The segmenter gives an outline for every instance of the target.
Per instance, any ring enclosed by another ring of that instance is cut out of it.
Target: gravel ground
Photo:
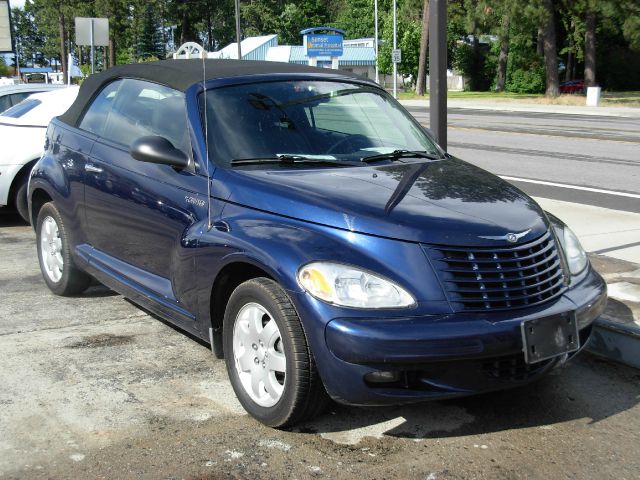
[[[7,214],[0,216],[0,468],[0,478],[169,478],[220,479],[319,478],[391,479],[524,478],[530,479],[593,478],[640,479],[640,372],[584,354],[561,371],[525,388],[458,400],[382,409],[333,406],[326,415],[293,430],[279,431],[262,426],[244,413],[234,396],[222,360],[215,360],[208,349],[104,288],[96,287],[75,299],[50,295],[38,271],[33,231]]]

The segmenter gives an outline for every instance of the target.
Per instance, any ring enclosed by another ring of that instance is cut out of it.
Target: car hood
[[[293,169],[237,169],[223,171],[221,184],[230,187],[229,201],[249,207],[301,220],[361,233],[415,242],[444,245],[477,246],[509,245],[506,239],[483,237],[500,237],[510,233],[529,232],[521,237],[521,242],[534,239],[547,230],[546,218],[540,208],[530,197],[500,178],[454,157],[438,161],[397,163],[373,167]]]

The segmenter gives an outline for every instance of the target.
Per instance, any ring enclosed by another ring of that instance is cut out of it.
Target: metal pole
[[[430,0],[429,51],[429,84],[430,106],[430,127],[434,134],[436,140],[441,147],[446,150],[447,146],[447,35],[446,27],[447,23],[447,0]]]
[[[19,80],[20,83],[22,83],[21,75],[20,71],[20,67],[19,62],[20,64],[19,53],[19,43],[20,42],[16,41],[16,70]]]
[[[240,0],[235,0],[235,5],[236,27],[236,39],[237,43],[238,59],[240,60],[242,59],[241,44],[240,20]]]
[[[393,49],[396,50],[397,48],[397,25],[396,4],[396,0],[393,0]],[[393,62],[393,94],[394,98],[397,98],[397,63]]]
[[[93,75],[94,71],[94,22],[92,17],[90,20],[90,46],[91,68],[91,72]]]
[[[378,54],[378,0],[375,0],[374,6],[375,26],[375,33],[374,44],[376,61],[375,68],[375,80],[379,85],[379,77]]]

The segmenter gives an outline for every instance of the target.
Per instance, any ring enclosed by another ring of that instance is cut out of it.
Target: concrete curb
[[[530,104],[505,101],[486,102],[479,102],[471,100],[462,100],[450,99],[448,102],[448,108],[454,108],[503,112],[543,113],[573,115],[592,116],[600,116],[630,118],[640,118],[640,108],[630,107],[589,107],[585,106]],[[412,107],[429,108],[429,100],[401,100],[400,103],[406,107]]]
[[[632,327],[600,318],[596,322],[591,338],[586,348],[590,352],[596,355],[610,359],[640,369],[640,328]]]
[[[606,309],[602,316],[596,320],[591,338],[585,349],[596,355],[640,369],[640,277],[640,265],[604,256],[591,256],[592,265],[603,275],[609,286],[610,299]],[[619,290],[614,286],[624,284],[630,287],[624,290]],[[625,295],[619,295],[619,291],[623,291]]]

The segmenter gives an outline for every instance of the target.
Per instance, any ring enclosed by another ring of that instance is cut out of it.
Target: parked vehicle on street
[[[569,94],[584,93],[585,89],[584,80],[572,80],[570,81],[564,82],[559,85],[559,90],[561,94]]]
[[[25,221],[29,221],[27,197],[27,185],[31,168],[44,152],[45,135],[47,126],[53,117],[62,113],[72,104],[77,95],[78,87],[70,87],[31,95],[19,103],[0,114],[0,187],[0,207],[13,206]]]
[[[23,84],[15,85],[0,85],[0,114],[23,100],[33,94],[63,88],[65,86],[48,84]]]
[[[605,309],[606,288],[571,230],[516,187],[443,151],[420,124],[376,83],[346,73],[280,63],[226,60],[171,60],[115,67],[86,79],[74,104],[48,126],[45,154],[32,171],[29,189],[30,213],[37,236],[37,251],[45,283],[57,295],[75,295],[85,290],[93,277],[185,331],[209,342],[215,355],[225,358],[230,381],[243,407],[258,420],[275,428],[295,424],[321,412],[329,398],[354,405],[385,405],[454,397],[516,386],[533,381],[572,358],[588,341],[593,320]]]

